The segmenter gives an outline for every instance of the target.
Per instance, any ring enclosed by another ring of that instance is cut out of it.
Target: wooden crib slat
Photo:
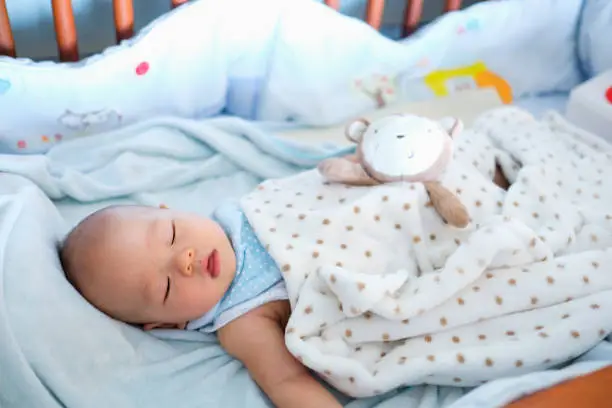
[[[340,0],[325,0],[325,4],[330,7],[336,10],[339,10],[340,6]]]
[[[54,22],[60,60],[64,62],[71,61],[76,61],[79,59],[77,34],[71,0],[52,0],[52,5]]]
[[[0,55],[3,55],[12,57],[16,56],[14,39],[13,36],[5,0],[0,0]]]
[[[133,36],[134,30],[134,9],[132,0],[113,0],[113,7],[115,24],[116,34],[116,38],[118,43]]]
[[[188,2],[190,0],[171,0],[171,7],[174,8],[175,8],[183,4]]]
[[[378,30],[380,27],[382,22],[385,4],[385,0],[368,0],[366,16],[366,21],[369,25]]]
[[[406,36],[413,33],[417,29],[420,22],[422,13],[423,5],[423,0],[407,0],[404,22],[404,26],[403,35]]]
[[[445,6],[444,11],[447,12],[454,11],[460,9],[461,7],[462,0],[446,0],[445,2]]]

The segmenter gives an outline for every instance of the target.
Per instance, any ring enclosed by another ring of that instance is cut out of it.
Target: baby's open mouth
[[[220,262],[219,255],[217,250],[213,250],[210,254],[206,262],[205,268],[212,278],[216,278],[219,275],[220,271]]]

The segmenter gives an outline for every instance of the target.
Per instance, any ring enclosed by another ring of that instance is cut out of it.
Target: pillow
[[[590,78],[612,68],[612,3],[608,0],[585,0],[581,18],[578,38],[579,44],[579,50],[578,54],[580,59],[581,65],[586,75]]]
[[[224,353],[214,338],[197,332],[175,331],[158,331],[156,336],[110,319],[88,304],[72,287],[65,278],[58,260],[57,246],[66,229],[62,219],[51,201],[29,181],[19,176],[0,174],[0,407],[57,407],[124,408],[141,406],[182,407],[213,406],[266,407],[266,401],[243,368]]]

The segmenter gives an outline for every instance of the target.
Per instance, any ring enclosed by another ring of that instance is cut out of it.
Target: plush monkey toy
[[[327,181],[351,185],[370,186],[392,182],[421,182],[428,193],[432,204],[444,221],[450,225],[461,228],[466,227],[470,222],[467,210],[456,196],[445,188],[438,180],[441,176],[452,158],[453,152],[453,140],[463,129],[462,121],[454,118],[446,118],[436,121],[413,115],[391,115],[369,123],[366,119],[355,120],[346,127],[346,137],[357,145],[356,154],[351,156],[326,159],[319,164],[318,170]]]

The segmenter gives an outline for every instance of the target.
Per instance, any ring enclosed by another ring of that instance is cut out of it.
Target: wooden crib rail
[[[61,61],[75,61],[79,60],[78,37],[71,0],[51,0],[59,57]],[[134,11],[133,0],[113,0],[113,8],[116,37],[117,42],[130,38],[134,33]],[[0,55],[15,57],[16,53],[14,40],[6,4],[6,0],[0,0]],[[424,0],[406,0],[406,6],[403,27],[404,36],[409,35],[415,31],[421,22]],[[378,30],[382,24],[385,7],[385,0],[367,0],[365,20],[369,25]],[[458,10],[461,6],[462,0],[445,0],[444,12]],[[323,0],[326,5],[337,10],[341,7],[341,0]],[[170,6],[174,8],[188,2],[190,0],[169,0]]]
[[[0,0],[0,55],[7,55],[5,56],[15,57],[15,47],[14,40],[11,27],[6,4],[6,0]]]

